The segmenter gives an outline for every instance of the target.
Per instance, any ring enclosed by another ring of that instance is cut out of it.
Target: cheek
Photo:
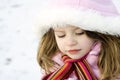
[[[94,42],[94,41],[90,39],[85,41],[87,45],[88,43],[88,46],[92,46]]]
[[[64,44],[58,44],[59,46],[58,47],[60,51],[60,52],[65,53],[65,51]]]
[[[60,39],[55,38],[57,39],[56,40],[58,47],[60,50],[61,51],[63,52],[64,48],[64,41]]]
[[[94,40],[91,39],[87,37],[85,37],[81,42],[80,44],[84,49],[89,50],[91,49],[93,44],[94,44]]]

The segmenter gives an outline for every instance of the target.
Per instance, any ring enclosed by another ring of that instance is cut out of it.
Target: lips
[[[78,53],[81,49],[75,49],[71,50],[68,50],[69,53],[74,54]]]

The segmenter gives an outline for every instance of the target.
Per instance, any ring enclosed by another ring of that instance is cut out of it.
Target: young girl
[[[120,80],[120,30],[120,25],[118,21],[120,20],[119,14],[115,8],[115,7],[111,1],[112,0],[58,0],[51,0],[51,2],[48,2],[47,6],[51,6],[46,8],[48,8],[49,9],[44,9],[43,14],[43,16],[41,12],[40,20],[41,18],[40,37],[41,35],[38,51],[37,59],[40,66],[45,70],[46,76],[43,77],[42,80]]]

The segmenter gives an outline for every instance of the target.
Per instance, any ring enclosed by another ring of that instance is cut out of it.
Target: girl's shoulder
[[[56,54],[52,59],[54,61],[60,65],[60,66],[64,65],[64,63],[61,57],[62,55],[62,53],[58,52]]]
[[[98,79],[100,76],[100,71],[97,65],[98,61],[98,54],[100,53],[90,52],[87,57],[86,59],[88,62],[93,72]]]

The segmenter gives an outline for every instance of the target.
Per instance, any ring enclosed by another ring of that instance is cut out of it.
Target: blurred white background
[[[45,0],[0,0],[0,80],[40,80],[41,74],[42,74],[39,66],[36,60],[37,50],[38,43],[38,39],[34,32],[33,31],[33,27],[35,26],[34,22],[35,22],[38,15],[39,15],[41,6],[44,5]],[[119,11],[120,9],[120,0],[114,0],[115,3],[118,8]]]

